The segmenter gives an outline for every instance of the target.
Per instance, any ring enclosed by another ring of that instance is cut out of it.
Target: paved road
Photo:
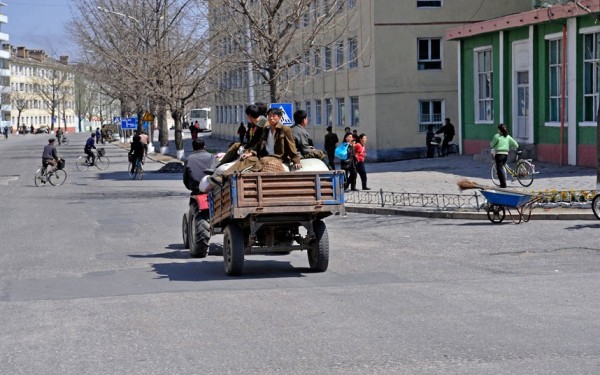
[[[37,188],[33,186],[33,173],[46,137],[28,136],[0,144],[0,192],[3,198],[0,220],[0,373],[5,374],[410,374],[596,374],[600,366],[600,325],[596,316],[600,306],[600,264],[596,222],[573,221],[533,222],[516,226],[496,226],[486,222],[353,214],[326,219],[332,251],[330,269],[323,274],[309,274],[306,254],[249,257],[242,278],[226,278],[218,252],[222,236],[214,237],[210,256],[204,260],[190,259],[180,244],[180,218],[186,207],[186,192],[178,175],[148,174],[144,182],[127,179],[125,152],[113,146],[106,146],[112,164],[108,171],[75,172],[71,161],[81,150],[85,138],[75,135],[73,143],[60,149],[67,156],[69,179],[65,186]],[[149,162],[145,169],[156,170],[161,165]]]

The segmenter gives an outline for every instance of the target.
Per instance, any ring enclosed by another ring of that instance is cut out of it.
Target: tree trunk
[[[158,124],[161,134],[162,135],[160,144],[161,148],[163,147],[167,147],[168,149],[169,141],[169,133],[168,125],[166,119],[164,107],[159,110],[158,120]]]

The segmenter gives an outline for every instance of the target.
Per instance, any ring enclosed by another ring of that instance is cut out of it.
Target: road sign
[[[113,123],[117,124],[121,122],[121,118],[120,116],[116,116],[114,117],[113,118]]]
[[[137,118],[125,118],[121,120],[121,128],[124,129],[137,129]]]
[[[142,121],[146,122],[150,122],[154,121],[154,116],[151,115],[150,112],[146,111],[142,118]]]
[[[282,116],[281,122],[285,125],[293,125],[292,115],[293,115],[292,103],[271,103],[269,108],[277,108],[281,109],[283,113]]]

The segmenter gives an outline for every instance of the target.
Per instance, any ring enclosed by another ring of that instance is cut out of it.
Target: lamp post
[[[138,24],[138,26],[141,26],[141,22],[136,18],[130,15],[120,12],[115,11],[99,6],[97,8],[105,13],[109,13],[113,14],[130,19],[131,20]],[[147,153],[154,153],[153,139],[154,131],[154,124],[148,121],[149,141],[147,146],[148,148]],[[144,50],[144,56],[148,56],[149,47],[149,43],[148,38],[146,38],[140,33],[139,39],[143,42]],[[146,89],[146,109],[149,114],[150,112],[150,105],[149,94]],[[147,64],[145,64],[146,68],[146,74],[147,72]],[[145,75],[148,76],[148,74]]]

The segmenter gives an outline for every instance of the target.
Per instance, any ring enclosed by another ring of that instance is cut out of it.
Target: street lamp
[[[141,22],[136,18],[130,15],[120,12],[114,11],[104,7],[97,6],[98,9],[104,12],[113,14],[130,19],[138,24],[138,26],[141,26]],[[154,131],[153,125],[148,120],[148,127],[150,138],[147,146],[148,148],[148,153],[154,153],[153,139]],[[140,34],[139,38],[143,41],[144,49],[144,56],[147,57],[149,49],[149,40]],[[148,112],[150,112],[149,94],[146,89],[146,107]],[[159,19],[163,19],[162,15]],[[147,69],[147,64],[145,64],[145,65]]]

